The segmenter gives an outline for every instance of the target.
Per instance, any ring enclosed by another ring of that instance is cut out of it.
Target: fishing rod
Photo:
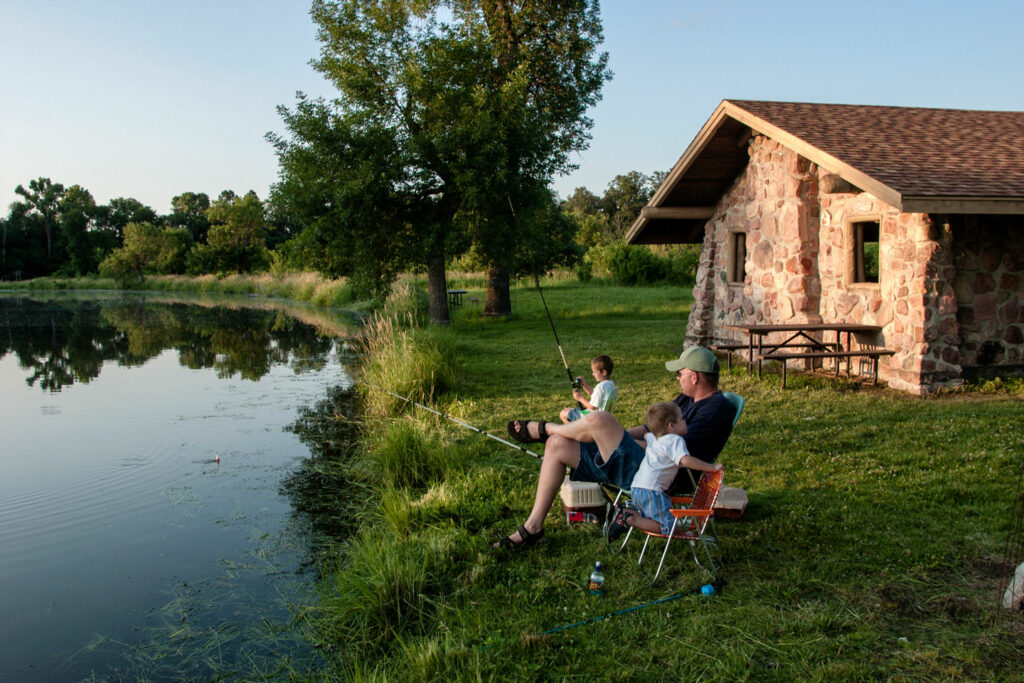
[[[539,281],[539,277],[535,267],[533,275],[536,290],[538,291],[541,300],[552,330],[560,356],[574,392],[580,390],[581,386],[581,381],[574,375],[569,367],[561,344],[541,287]],[[518,225],[518,220],[510,196],[506,195],[514,222]],[[584,405],[579,401],[577,401],[578,408],[582,409]]]
[[[543,455],[539,455],[528,449],[520,445],[501,438],[458,419],[423,404],[417,402],[407,397],[397,394],[378,386],[364,380],[359,380],[364,384],[368,386],[411,404],[469,429],[482,435],[527,454],[537,459],[542,459]]]

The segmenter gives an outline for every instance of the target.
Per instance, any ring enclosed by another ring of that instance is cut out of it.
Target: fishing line
[[[539,282],[539,277],[534,266],[533,273],[535,287],[539,294],[545,311],[550,324],[563,365],[567,373],[573,391],[579,390],[580,386],[568,365],[565,355],[563,350],[554,324]],[[506,195],[514,222],[515,222],[518,229],[518,220],[510,196]],[[580,409],[583,409],[582,403],[577,400],[577,404]]]
[[[471,430],[538,459],[544,457],[520,445],[501,438],[478,428],[463,421],[422,404],[378,386],[361,379],[361,383],[418,407],[467,428]]]
[[[690,590],[635,606],[555,628],[536,634],[523,636],[523,641],[536,641],[566,630],[594,623],[603,620],[641,610],[662,604],[695,594],[703,594],[704,585]],[[723,583],[719,579],[711,584],[714,594],[720,593]],[[483,650],[496,646],[500,643],[493,643],[479,647]]]

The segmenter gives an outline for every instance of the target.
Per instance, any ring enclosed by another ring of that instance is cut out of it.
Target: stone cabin
[[[896,349],[895,355],[880,360],[879,377],[894,388],[920,394],[959,384],[970,377],[1019,374],[1024,364],[1024,112],[1009,112],[724,100],[680,158],[626,235],[632,244],[701,243],[702,252],[686,335],[687,343],[714,344],[741,340],[726,324],[853,322],[882,326],[881,335],[857,342]]]

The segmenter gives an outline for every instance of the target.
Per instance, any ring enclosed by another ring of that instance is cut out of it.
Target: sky
[[[15,186],[43,176],[67,186],[79,183],[101,204],[117,197],[133,197],[161,213],[169,213],[171,197],[190,190],[215,197],[226,188],[241,194],[251,189],[264,199],[277,177],[277,159],[264,134],[285,131],[276,107],[294,105],[296,91],[330,97],[331,87],[308,64],[320,51],[305,0],[185,0],[154,2],[136,0],[48,1],[0,0],[0,207],[15,201]],[[602,101],[589,113],[594,122],[590,147],[572,158],[578,169],[556,180],[555,188],[563,198],[582,186],[600,195],[618,173],[669,171],[723,98],[1024,111],[1024,3],[1014,0],[863,1],[858,3],[778,2],[734,0],[603,0],[601,11],[613,78],[604,88]]]

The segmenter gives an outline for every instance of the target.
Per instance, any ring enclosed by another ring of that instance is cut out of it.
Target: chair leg
[[[652,583],[656,582],[661,571],[670,546],[672,538],[671,534],[666,540],[665,546],[660,560],[659,565],[654,576],[651,581]]]
[[[651,537],[645,535],[645,541],[638,560],[638,567],[640,567],[642,563],[643,559]]]

